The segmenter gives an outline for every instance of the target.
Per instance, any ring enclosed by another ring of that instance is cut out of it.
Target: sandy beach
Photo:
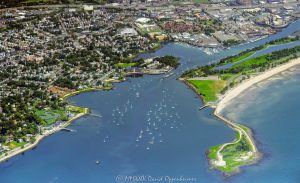
[[[270,77],[280,73],[296,65],[300,64],[300,58],[298,58],[290,61],[289,62],[279,66],[266,71],[245,81],[233,88],[226,92],[224,96],[222,96],[215,109],[215,114],[219,114],[226,105],[229,102],[241,93],[253,85],[264,80],[269,78]]]
[[[36,137],[36,141],[33,143],[29,143],[25,144],[23,148],[19,147],[12,150],[8,152],[7,151],[7,155],[4,155],[0,156],[0,162],[5,161],[13,157],[37,146],[40,141],[44,138],[58,131],[59,131],[67,126],[73,121],[87,114],[87,112],[83,113],[80,113],[75,116],[63,124],[56,127],[50,130],[44,131],[42,135],[37,135]]]
[[[251,135],[247,133],[244,129],[239,126],[234,122],[222,116],[220,113],[226,106],[229,102],[251,86],[266,79],[270,78],[270,77],[280,73],[296,65],[300,64],[300,58],[299,58],[292,60],[287,63],[271,69],[266,71],[243,82],[225,93],[220,100],[216,106],[214,113],[214,115],[223,121],[233,129],[237,131],[242,135],[244,135],[249,142],[252,148],[252,152],[254,153],[255,157],[255,161],[259,159],[260,158],[260,154],[257,149],[254,141]],[[212,163],[217,166],[225,166],[226,164],[221,153],[222,149],[226,146],[237,142],[240,140],[237,140],[231,143],[226,143],[221,146],[217,153],[217,160],[213,161]]]

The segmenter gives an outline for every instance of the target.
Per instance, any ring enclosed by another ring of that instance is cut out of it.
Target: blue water
[[[299,114],[300,100],[299,94],[300,88],[300,68],[299,66],[291,71],[287,71],[268,80],[257,84],[242,94],[231,103],[222,113],[229,118],[247,125],[253,129],[257,140],[259,149],[263,150],[263,160],[256,166],[244,168],[245,173],[232,178],[233,182],[243,179],[247,180],[246,182],[269,182],[281,183],[290,182],[295,183],[300,181],[300,158],[299,154],[300,150],[300,136],[299,132],[300,126],[300,112]]]
[[[241,63],[250,59],[256,57],[267,54],[272,52],[277,51],[284,49],[292,48],[300,45],[300,41],[297,41],[293,42],[284,44],[274,45],[268,47],[262,50],[260,50],[256,52],[248,57],[241,60],[237,62],[232,63],[220,66],[215,68],[217,70],[227,69],[230,68],[235,65]]]
[[[291,158],[290,154],[285,154],[285,149],[293,144],[293,152],[297,152],[299,148],[299,140],[288,144],[279,139],[297,128],[293,128],[289,131],[281,131],[281,126],[277,129],[272,124],[273,134],[270,126],[272,122],[267,115],[260,114],[263,123],[251,124],[251,117],[257,117],[256,112],[245,116],[246,110],[238,112],[242,121],[257,130],[262,126],[270,127],[269,132],[259,131],[255,137],[263,144],[268,142],[268,146],[260,145],[260,149],[270,154],[259,164],[245,168],[245,172],[225,179],[219,171],[210,170],[205,153],[211,146],[234,140],[234,132],[220,121],[211,116],[212,109],[198,110],[201,102],[194,92],[189,89],[182,83],[176,79],[184,70],[212,62],[229,55],[257,46],[274,39],[286,36],[299,29],[300,25],[299,21],[290,26],[282,32],[262,40],[244,45],[237,46],[213,55],[207,55],[200,49],[179,44],[167,44],[161,49],[149,55],[165,55],[169,54],[180,57],[181,65],[175,72],[173,76],[164,79],[160,76],[147,76],[140,78],[129,78],[127,82],[117,84],[114,90],[79,94],[69,99],[71,103],[90,108],[93,114],[100,114],[104,117],[86,116],[75,121],[69,127],[77,132],[59,132],[46,138],[34,149],[0,164],[0,183],[42,183],[46,182],[73,183],[108,183],[115,182],[117,175],[141,175],[154,177],[159,176],[194,178],[198,182],[254,182],[271,182],[295,182],[298,163],[296,154],[294,161],[286,162],[282,160]],[[275,124],[282,122],[290,125],[297,124],[297,114],[289,113],[288,120],[279,117]],[[256,111],[267,106],[271,110],[276,107],[267,102],[258,106]],[[280,168],[273,167],[278,161],[283,164],[283,176]],[[289,102],[284,107],[294,106],[298,104]],[[276,115],[285,114],[276,111],[273,120],[277,120]],[[282,92],[291,90],[297,93],[297,88],[287,90],[279,90]],[[299,134],[293,134],[293,138],[299,138]],[[289,171],[287,164],[295,168]],[[100,165],[95,164],[95,160],[100,160]],[[277,98],[285,94],[279,92]],[[277,91],[272,90],[276,95]]]

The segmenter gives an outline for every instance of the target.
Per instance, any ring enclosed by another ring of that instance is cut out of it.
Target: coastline
[[[36,140],[32,143],[27,143],[22,147],[18,147],[2,154],[0,157],[0,163],[6,161],[11,158],[15,156],[25,152],[26,151],[34,148],[38,145],[41,140],[50,135],[57,132],[71,124],[74,120],[78,119],[83,116],[88,114],[89,113],[89,109],[87,108],[83,108],[85,112],[79,113],[64,123],[57,126],[49,130],[44,131],[44,134],[39,134],[35,136]],[[64,100],[68,98],[69,97],[79,94],[83,92],[89,92],[99,90],[103,90],[106,88],[87,88],[89,89],[80,90],[72,92],[61,97],[61,100]],[[107,88],[107,90],[111,89],[112,88]]]
[[[85,108],[85,112],[84,113],[80,113],[73,117],[63,124],[52,129],[53,130],[48,130],[43,134],[38,134],[34,143],[29,143],[25,144],[23,148],[22,147],[18,147],[6,153],[8,153],[6,156],[5,154],[0,157],[0,163],[4,161],[6,161],[11,158],[24,152],[30,149],[32,149],[37,146],[40,141],[44,138],[56,132],[57,132],[71,124],[71,122],[72,122],[77,119],[87,114],[88,114],[88,110],[89,109]]]
[[[1,163],[8,160],[13,157],[23,153],[28,150],[35,148],[39,143],[41,140],[50,135],[57,132],[71,124],[74,120],[78,119],[83,116],[87,115],[89,113],[89,109],[88,108],[84,108],[83,107],[84,111],[83,113],[79,113],[64,123],[50,130],[44,131],[44,134],[37,134],[39,135],[35,136],[36,140],[35,139],[34,143],[27,143],[22,147],[18,147],[7,152],[2,154],[0,157],[0,163]],[[77,95],[81,93],[98,91],[105,90],[112,90],[113,88],[113,86],[108,86],[106,87],[100,87],[88,88],[71,92],[65,95],[60,97],[61,100],[65,100],[70,97],[73,96]],[[123,80],[112,80],[109,82],[122,82],[126,81],[125,79]]]
[[[223,160],[223,156],[221,152],[226,146],[236,144],[242,139],[240,138],[236,139],[233,141],[228,143],[220,144],[217,150],[215,160],[208,157],[210,166],[218,169],[224,172],[224,176],[230,176],[239,172],[240,170],[240,166],[248,165],[253,164],[260,160],[262,158],[262,154],[258,150],[250,128],[246,127],[250,130],[245,129],[244,126],[221,115],[222,110],[226,107],[228,103],[243,92],[255,84],[265,80],[273,76],[293,67],[300,64],[300,57],[293,59],[288,62],[260,73],[244,81],[233,88],[227,91],[224,95],[220,96],[218,101],[213,103],[205,103],[203,96],[199,93],[197,91],[195,87],[189,83],[183,78],[179,78],[177,79],[183,82],[199,96],[202,101],[204,106],[209,106],[214,108],[213,115],[222,121],[241,136],[243,136],[249,144],[251,148],[251,152],[252,154],[250,158],[243,161],[244,163],[234,168],[229,171],[223,171],[226,166],[226,161]]]
[[[61,97],[61,100],[64,100],[72,96],[78,95],[78,94],[87,92],[91,92],[105,90],[110,90],[114,87],[110,86],[106,86],[108,87],[101,87],[95,88],[97,87],[92,88],[88,88],[80,90],[77,90],[73,92],[67,94]]]
[[[244,135],[251,146],[252,147],[253,157],[250,161],[245,161],[245,164],[241,165],[241,166],[255,163],[261,159],[261,153],[257,149],[255,142],[251,133],[245,130],[237,123],[226,118],[220,114],[221,112],[226,106],[230,101],[239,95],[247,89],[255,84],[260,82],[282,72],[295,66],[300,64],[300,58],[296,58],[284,64],[274,68],[268,70],[249,79],[245,81],[233,88],[228,91],[221,97],[216,105],[211,107],[215,108],[214,112],[213,114],[222,121],[235,131],[237,131],[240,135]],[[221,152],[225,146],[236,143],[241,139],[235,140],[229,143],[225,143],[221,145],[217,152],[217,160],[210,160],[210,164],[213,166],[218,167],[226,165],[226,163],[223,159]],[[234,171],[227,173],[226,171],[225,175],[229,176],[240,171],[238,166]]]
[[[208,106],[212,107],[212,105],[206,104],[205,105],[204,97],[199,93],[195,87],[196,86],[194,86],[188,82],[187,83],[186,79],[180,78],[176,78],[180,81],[181,81],[186,85],[192,90],[193,90],[194,93],[199,97],[203,104],[203,106],[201,107]]]
[[[215,108],[215,114],[220,114],[221,110],[227,106],[225,105],[244,91],[253,85],[264,80],[269,78],[286,70],[290,68],[299,64],[300,64],[300,58],[295,58],[297,59],[293,59],[286,63],[278,66],[274,68],[268,70],[262,73],[247,80],[246,80],[240,84],[239,84],[235,87],[229,90],[223,95],[214,108]]]

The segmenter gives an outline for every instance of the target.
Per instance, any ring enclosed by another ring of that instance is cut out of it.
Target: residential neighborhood
[[[178,66],[177,59],[172,57],[152,58],[136,58],[142,53],[150,52],[159,48],[170,42],[187,43],[198,47],[223,49],[242,43],[254,41],[276,33],[294,21],[299,17],[299,4],[295,1],[276,2],[270,1],[253,1],[245,7],[246,1],[213,1],[209,4],[201,4],[190,2],[184,2],[179,6],[170,1],[119,1],[104,5],[78,4],[72,5],[42,5],[35,7],[26,7],[10,8],[2,4],[0,11],[0,116],[1,127],[0,146],[0,153],[16,147],[22,146],[26,143],[35,141],[35,136],[41,132],[44,127],[54,127],[75,116],[79,111],[70,111],[62,97],[71,93],[82,90],[101,89],[112,86],[111,81],[122,81],[133,73],[146,74],[162,74],[170,71]]]

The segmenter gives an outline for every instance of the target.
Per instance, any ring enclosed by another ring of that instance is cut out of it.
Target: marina
[[[195,47],[187,47],[174,43],[168,44],[154,53],[159,56],[169,54],[179,57],[182,64],[171,76],[162,80],[160,75],[155,75],[133,78],[128,78],[126,82],[116,84],[115,89],[108,92],[99,91],[77,95],[67,99],[78,106],[88,107],[92,114],[101,114],[101,118],[87,115],[87,117],[78,119],[67,128],[76,130],[76,133],[68,133],[58,132],[46,138],[34,149],[0,164],[0,173],[1,181],[18,183],[29,182],[71,182],[75,183],[88,182],[114,182],[117,175],[149,175],[156,176],[167,175],[176,177],[179,173],[187,177],[193,177],[199,182],[206,182],[215,183],[224,182],[224,178],[219,172],[209,170],[209,165],[205,153],[210,146],[231,141],[235,135],[233,131],[217,119],[211,116],[212,108],[204,108],[200,111],[198,106],[203,106],[199,98],[195,98],[195,93],[175,78],[187,69],[203,65],[264,43],[272,39],[276,39],[294,32],[299,28],[299,22],[290,26],[282,33],[254,42],[239,46],[210,55]],[[258,182],[268,182],[271,176],[273,182],[295,183],[298,178],[299,162],[290,155],[291,151],[296,154],[299,150],[297,140],[292,140],[290,134],[299,139],[297,118],[299,119],[297,111],[298,107],[299,75],[289,75],[292,79],[288,81],[282,80],[267,87],[258,88],[257,91],[238,97],[238,101],[224,111],[224,115],[242,123],[246,124],[254,129],[256,136],[261,144],[257,147],[264,152],[271,154],[258,165],[246,167],[242,173],[225,180],[229,182],[237,183],[242,181],[246,183]],[[288,125],[281,122],[287,117],[282,114],[289,114]],[[257,97],[264,92],[262,103],[258,103]],[[245,106],[245,100],[251,100],[250,104]],[[281,146],[287,139],[291,143]],[[269,129],[270,124],[279,128]],[[290,108],[291,101],[286,100],[295,100]]]

